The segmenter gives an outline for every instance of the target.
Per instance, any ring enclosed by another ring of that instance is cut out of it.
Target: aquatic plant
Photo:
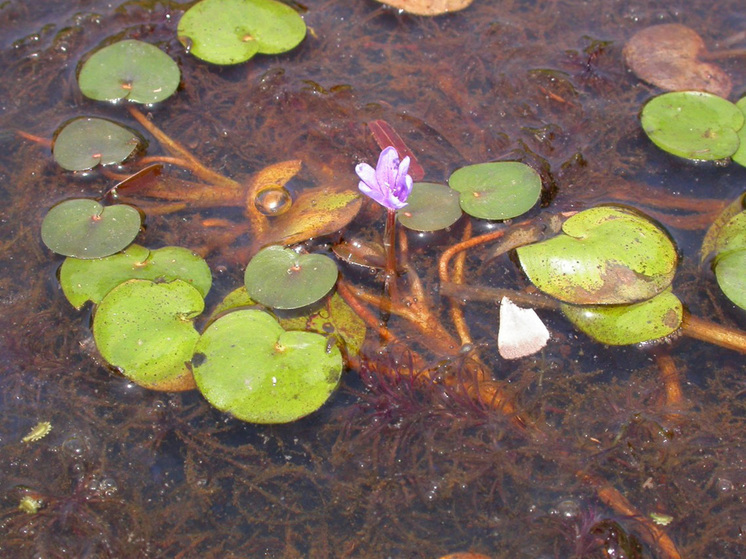
[[[177,31],[179,40],[191,54],[203,60],[214,64],[227,65],[245,62],[258,53],[265,54],[279,54],[293,49],[306,37],[306,24],[293,8],[281,2],[273,0],[201,0],[189,8],[184,14],[179,22]]]
[[[396,211],[405,207],[413,185],[413,178],[408,174],[410,162],[409,155],[400,160],[398,152],[392,145],[383,149],[380,155],[375,170],[368,163],[361,163],[356,166],[355,170],[360,180],[358,187],[361,192],[387,209],[387,217],[384,238],[384,245],[387,257],[386,264],[387,284],[392,280],[396,272],[396,257],[395,252],[396,230]]]

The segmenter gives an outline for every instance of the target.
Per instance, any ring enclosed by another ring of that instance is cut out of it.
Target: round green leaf
[[[53,155],[58,164],[65,169],[73,171],[81,171],[91,169],[97,165],[119,164],[130,156],[140,145],[141,139],[133,131],[105,119],[86,117],[81,117],[66,123],[55,139],[53,149]]]
[[[542,184],[541,179],[536,171],[523,163],[506,161],[471,165],[457,170],[449,178],[449,186],[460,193],[460,203],[463,210],[474,217],[492,220],[502,220],[514,218],[526,212],[534,206],[540,197]]]
[[[138,385],[157,390],[181,390],[194,388],[193,378],[187,363],[191,360],[199,334],[194,328],[192,319],[203,311],[204,305],[202,296],[196,288],[178,279],[169,283],[157,283],[146,280],[134,279],[121,284],[109,292],[97,308],[94,316],[93,333],[98,350],[106,361]]]
[[[130,244],[139,232],[141,224],[141,216],[134,207],[122,204],[104,207],[95,200],[87,199],[73,199],[64,201],[51,208],[43,220],[41,231],[42,240],[49,249],[56,253],[83,259],[101,258],[118,252]]]
[[[718,160],[731,157],[739,147],[740,142],[737,132],[744,124],[744,115],[738,107],[729,101],[713,94],[699,91],[678,91],[656,96],[644,106],[641,116],[642,127],[653,142],[663,150],[678,156],[695,160]]]
[[[176,63],[165,53],[153,45],[137,40],[124,40],[105,47],[93,54],[83,65],[78,76],[79,87],[85,96],[100,101],[115,101],[123,99],[138,103],[149,104],[164,100],[175,92],[180,80],[180,72]]]
[[[397,212],[397,218],[402,225],[410,229],[418,231],[433,231],[443,229],[455,223],[463,214],[459,202],[459,196],[457,192],[445,185],[433,183],[420,182],[413,185],[413,189],[407,201],[407,206]]]
[[[338,385],[343,367],[341,354],[335,345],[329,345],[326,337],[315,333],[294,331],[286,332],[272,316],[260,310],[248,309],[228,313],[211,324],[197,342],[193,363],[194,378],[200,391],[211,404],[218,409],[232,414],[241,420],[257,423],[284,423],[293,421],[315,411],[323,405]]]
[[[258,53],[273,54],[285,52],[295,47],[304,39],[306,32],[305,23],[296,11],[287,5],[273,0],[202,0],[190,8],[183,16],[178,25],[178,36],[181,43],[196,57],[211,63],[224,65],[242,63]]]
[[[746,124],[738,130],[738,136],[740,144],[738,148],[732,157],[733,161],[743,166],[746,166]],[[742,97],[736,104],[746,120],[746,97]]]
[[[659,293],[671,284],[676,269],[677,259],[676,249],[669,237],[654,224],[637,212],[621,207],[603,206],[583,211],[569,218],[563,225],[561,234],[547,240],[518,248],[517,253],[524,271],[536,287],[562,301],[575,304],[624,304],[646,300]]]
[[[739,250],[727,254],[717,260],[715,267],[715,272],[718,283],[723,292],[730,301],[741,308],[746,310],[746,250]]]
[[[332,289],[337,280],[338,270],[335,262],[326,256],[318,254],[300,255],[293,251],[280,246],[270,246],[257,253],[248,264],[245,273],[245,283],[248,294],[253,299],[266,306],[279,309],[294,309],[304,307],[321,299]]]
[[[669,289],[646,301],[629,305],[609,306],[598,305],[580,306],[561,304],[561,308],[566,317],[580,330],[596,340],[609,345],[629,345],[661,339],[672,334],[680,327],[683,316],[683,307],[680,301]]]
[[[134,243],[121,252],[101,259],[84,260],[75,258],[66,258],[60,270],[60,282],[63,292],[72,305],[79,309],[87,300],[98,304],[110,290],[129,279],[143,279],[164,282],[180,279],[194,286],[200,293],[202,297],[206,296],[211,286],[212,278],[208,265],[199,255],[185,248],[179,247],[165,247],[151,251]]]

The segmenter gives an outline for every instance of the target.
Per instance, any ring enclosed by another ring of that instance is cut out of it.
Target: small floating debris
[[[47,421],[37,423],[26,436],[21,439],[23,443],[33,442],[37,441],[45,437],[52,430],[52,426],[51,422]]]

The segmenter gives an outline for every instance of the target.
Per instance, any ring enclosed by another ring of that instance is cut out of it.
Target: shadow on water
[[[322,178],[355,187],[354,164],[373,160],[378,150],[365,124],[374,119],[388,120],[413,149],[431,181],[442,182],[463,164],[518,158],[536,167],[554,188],[547,203],[552,211],[580,210],[600,202],[619,201],[651,213],[674,238],[683,257],[674,288],[693,314],[742,328],[746,318],[722,296],[711,272],[698,268],[698,247],[716,208],[743,193],[745,169],[692,166],[654,150],[642,134],[637,117],[641,103],[659,91],[638,81],[622,64],[622,45],[635,31],[654,23],[679,22],[694,28],[712,45],[744,30],[746,15],[742,0],[685,3],[675,8],[668,2],[476,1],[464,12],[436,18],[402,16],[369,0],[311,0],[299,5],[311,33],[299,47],[286,55],[259,57],[237,67],[216,68],[191,58],[176,40],[176,25],[187,4],[178,2],[10,1],[0,4],[0,146],[0,306],[0,555],[7,557],[434,557],[468,549],[492,557],[547,558],[672,557],[649,532],[651,525],[666,533],[682,558],[737,558],[745,555],[743,502],[746,497],[745,390],[743,354],[682,338],[660,346],[611,348],[588,340],[558,314],[543,313],[554,338],[540,355],[512,362],[500,361],[495,348],[496,304],[464,306],[483,368],[508,388],[512,406],[530,426],[517,426],[516,417],[465,394],[475,369],[471,352],[445,356],[423,350],[428,342],[404,330],[400,336],[449,382],[423,389],[416,379],[423,364],[410,358],[406,346],[381,353],[372,333],[361,364],[347,371],[341,389],[322,410],[294,424],[270,427],[245,424],[211,408],[198,393],[164,394],[136,387],[100,362],[90,335],[90,308],[77,312],[63,298],[55,275],[62,260],[42,246],[39,223],[52,205],[68,197],[99,197],[112,183],[99,171],[76,175],[57,167],[48,150],[13,134],[16,129],[50,140],[62,122],[79,115],[102,116],[139,129],[124,107],[87,100],[78,91],[74,74],[82,56],[114,38],[137,38],[160,46],[180,64],[183,83],[174,97],[148,110],[151,119],[213,169],[239,181],[269,164],[295,158],[305,162],[296,189]],[[186,209],[171,215],[148,214],[140,244],[204,247],[215,233],[202,222],[211,217],[239,224],[244,215],[233,208]],[[247,239],[240,236],[207,256],[215,277],[208,307],[243,282]],[[437,256],[463,234],[465,218],[449,232],[423,239],[410,232],[410,259],[437,303]],[[466,261],[469,283],[522,289],[527,283],[506,258],[482,266],[479,252]],[[368,205],[344,235],[379,238],[381,215]],[[663,367],[681,377],[683,394],[674,407],[660,375]],[[743,59],[724,60],[739,96],[746,90]],[[670,196],[708,200],[684,216],[666,205]],[[632,518],[611,503],[605,488],[611,488],[646,519]],[[43,420],[52,423],[52,432],[34,443],[20,440]],[[375,284],[370,277],[342,267],[354,282]],[[148,153],[164,153],[152,138]],[[450,330],[444,297],[441,317]],[[189,178],[175,167],[164,172]]]

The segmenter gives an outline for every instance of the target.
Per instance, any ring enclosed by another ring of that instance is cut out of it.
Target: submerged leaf
[[[724,97],[728,96],[732,87],[731,79],[719,66],[699,60],[706,52],[704,41],[695,31],[681,24],[662,24],[645,28],[631,37],[624,49],[624,56],[626,63],[639,78],[663,89],[671,91],[686,90],[700,90]]]
[[[337,191],[324,187],[304,191],[294,202],[289,210],[273,220],[271,226],[262,236],[260,240],[262,244],[279,243],[286,245],[296,244],[312,238],[323,236],[339,230],[349,224],[355,217],[362,206],[363,198],[358,192],[350,190]]]
[[[417,15],[434,16],[457,11],[462,10],[472,4],[473,0],[376,0],[379,2],[401,10],[405,12]]]

